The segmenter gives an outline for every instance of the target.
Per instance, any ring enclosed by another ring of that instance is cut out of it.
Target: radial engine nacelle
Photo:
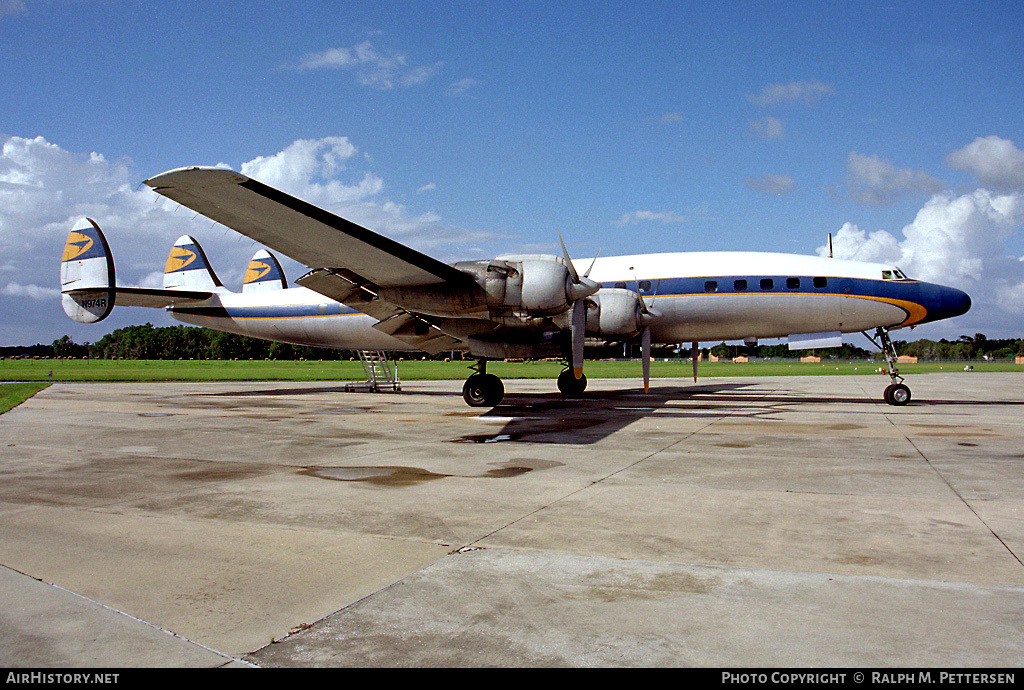
[[[646,305],[641,296],[636,291],[620,288],[605,288],[587,299],[586,330],[588,335],[629,337],[639,333],[644,327],[652,325],[663,317],[660,313]]]
[[[484,290],[488,308],[493,312],[511,311],[527,313],[532,316],[551,316],[567,312],[576,301],[594,294],[601,288],[598,284],[586,277],[580,277],[568,267],[562,257],[551,255],[531,255],[527,256],[502,257],[486,262],[464,262],[456,264],[457,268],[471,275]]]

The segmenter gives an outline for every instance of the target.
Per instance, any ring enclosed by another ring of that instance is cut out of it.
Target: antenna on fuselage
[[[828,233],[828,257],[833,259],[833,250],[832,237],[832,233]]]

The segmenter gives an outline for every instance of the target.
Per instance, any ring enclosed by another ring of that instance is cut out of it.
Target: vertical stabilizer
[[[65,244],[61,262],[60,275],[63,309],[70,318],[81,323],[93,323],[104,319],[113,308],[115,300],[115,268],[109,247],[99,227],[92,219],[84,218],[74,224]]]
[[[287,288],[287,282],[283,271],[276,257],[266,250],[260,249],[252,258],[247,268],[243,283],[243,293],[278,290]]]
[[[170,250],[165,268],[163,287],[166,289],[204,291],[213,291],[223,285],[210,266],[205,254],[198,242],[188,235],[182,235]]]

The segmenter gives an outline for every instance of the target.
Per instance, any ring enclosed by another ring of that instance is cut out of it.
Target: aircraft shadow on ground
[[[500,430],[452,438],[452,442],[481,444],[515,442],[585,445],[596,443],[642,419],[659,418],[664,420],[706,418],[711,421],[728,416],[735,419],[770,420],[798,405],[815,404],[855,404],[889,409],[882,400],[863,396],[849,397],[810,395],[797,392],[780,394],[778,390],[767,391],[756,383],[733,382],[681,386],[655,386],[646,394],[639,389],[589,391],[579,397],[567,397],[555,392],[509,392],[499,406],[479,413],[479,418],[505,422]],[[303,397],[347,392],[344,386],[330,384],[299,387],[282,387],[257,390],[229,390],[196,394],[206,397]],[[914,399],[909,407],[999,405],[1024,405],[1024,401],[960,400]],[[411,395],[431,397],[456,397],[452,391],[418,391],[412,392],[378,394],[382,404]]]

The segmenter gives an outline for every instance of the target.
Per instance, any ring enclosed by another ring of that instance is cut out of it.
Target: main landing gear
[[[504,396],[504,385],[498,376],[486,373],[486,359],[479,359],[471,368],[476,372],[468,377],[463,386],[463,396],[466,403],[473,407],[493,407],[499,404]],[[568,368],[559,375],[557,383],[560,392],[568,396],[580,396],[586,388],[587,382],[586,376],[581,371],[580,378],[576,378],[572,368]]]
[[[586,388],[587,384],[587,378],[581,371],[580,378],[577,379],[571,366],[560,373],[557,381],[557,385],[560,392],[565,395],[570,396],[576,396],[581,395]]]
[[[899,375],[896,364],[897,356],[893,345],[889,337],[888,329],[880,327],[874,332],[878,339],[877,341],[865,332],[864,335],[883,351],[886,357],[888,367],[887,371],[892,383],[886,387],[883,395],[884,399],[889,405],[898,406],[905,406],[911,401],[911,391],[903,382],[903,377]]]
[[[473,407],[493,407],[500,403],[504,395],[504,387],[500,377],[486,373],[486,359],[480,359],[472,368],[477,372],[468,378],[463,387],[463,396],[466,403]]]

